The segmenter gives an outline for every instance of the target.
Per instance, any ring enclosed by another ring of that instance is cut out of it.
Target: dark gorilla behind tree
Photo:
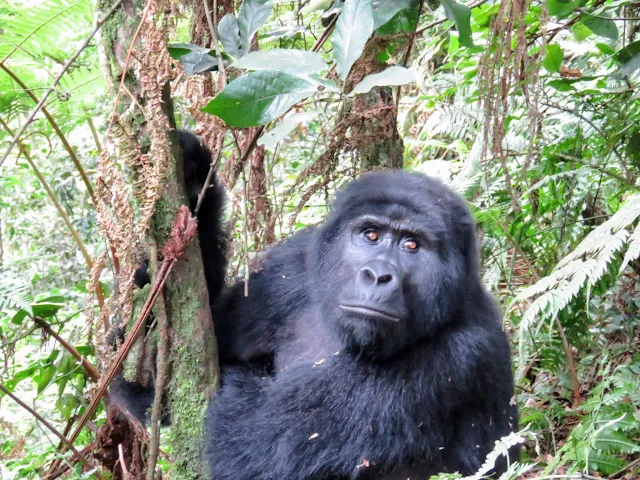
[[[376,478],[381,479],[425,479],[438,472],[475,473],[498,438],[517,428],[517,410],[512,401],[514,391],[508,342],[501,328],[499,308],[481,283],[474,221],[464,201],[436,180],[403,171],[365,174],[339,194],[327,219],[321,226],[302,231],[269,251],[261,269],[250,276],[248,298],[242,281],[229,288],[211,305],[223,372],[222,386],[208,410],[206,456],[215,479],[268,480]],[[223,266],[210,261],[220,251],[219,208],[210,211],[204,204],[200,212],[200,240],[209,283],[221,285]],[[190,197],[201,188],[208,169],[208,151],[192,142],[193,151],[185,150],[185,170],[202,173],[186,177]],[[220,188],[214,185],[206,195],[220,199]],[[517,448],[512,451],[511,461],[519,456]]]

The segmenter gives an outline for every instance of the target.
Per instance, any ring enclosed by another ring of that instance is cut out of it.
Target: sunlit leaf
[[[548,11],[551,16],[554,16],[560,19],[565,17],[572,13],[575,10],[576,6],[573,1],[569,0],[547,0],[548,7]]]
[[[558,80],[553,80],[548,82],[547,85],[557,90],[562,92],[566,92],[571,90],[575,90],[571,82],[566,79],[560,79]]]
[[[233,64],[234,68],[252,70],[267,70],[278,71],[288,73],[295,75],[303,75],[319,73],[328,67],[322,57],[318,53],[292,49],[273,49],[271,50],[257,51],[251,52],[244,56]]]
[[[414,71],[400,66],[392,66],[379,73],[366,76],[358,85],[356,85],[350,93],[351,96],[365,93],[378,86],[387,86],[404,85],[416,81],[416,76]]]
[[[564,51],[559,45],[555,44],[550,44],[546,46],[546,51],[544,59],[542,63],[543,67],[550,73],[558,73],[560,70],[564,56]]]
[[[37,388],[37,393],[41,393],[50,383],[56,372],[56,368],[52,365],[49,365],[44,367],[39,370],[37,375],[32,378],[36,382]]]
[[[332,39],[337,66],[337,71],[341,79],[345,80],[353,64],[360,56],[368,39],[372,35],[374,23],[372,11],[371,0],[346,0],[343,10],[336,24]]]
[[[33,304],[31,308],[34,316],[45,318],[50,317],[54,315],[63,307],[66,300],[63,296],[52,296],[52,297],[48,297]]]
[[[77,396],[70,394],[64,394],[58,398],[56,402],[56,407],[60,412],[65,419],[69,419],[73,413],[78,403]]]

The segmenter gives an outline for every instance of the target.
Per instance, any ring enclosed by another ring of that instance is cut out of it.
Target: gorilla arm
[[[248,296],[245,296],[245,285],[242,280],[226,290],[220,298],[211,305],[221,364],[242,362],[250,362],[272,357],[277,344],[284,334],[284,330],[292,316],[310,303],[306,283],[306,254],[311,231],[303,230],[279,245],[274,246],[269,250],[260,270],[251,274],[248,284]]]
[[[227,382],[210,408],[208,422],[210,443],[206,452],[216,479],[318,479],[365,476],[370,472],[389,473],[390,467],[411,475],[428,475],[443,471],[471,474],[480,466],[494,439],[509,432],[509,427],[495,413],[508,408],[511,391],[505,387],[500,365],[505,363],[503,356],[509,353],[502,332],[473,327],[466,327],[444,332],[430,342],[419,345],[399,357],[381,365],[363,362],[350,355],[337,356],[320,365],[295,368],[272,379],[264,379],[236,370],[228,373]],[[472,427],[460,422],[477,421]]]

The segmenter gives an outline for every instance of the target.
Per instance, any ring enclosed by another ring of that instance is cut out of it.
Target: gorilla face
[[[330,322],[341,338],[345,348],[375,358],[387,357],[426,337],[454,317],[457,310],[462,307],[465,291],[477,276],[473,271],[477,257],[472,219],[463,201],[435,180],[402,172],[365,174],[340,194],[326,223],[317,231],[310,261],[310,272],[317,272],[326,280],[324,289],[316,288],[315,300],[325,321]]]
[[[356,322],[360,320],[387,323],[407,322],[409,313],[407,296],[420,266],[425,261],[432,244],[426,231],[422,230],[420,226],[393,220],[385,216],[365,215],[353,221],[353,228],[347,229],[342,262],[351,268],[349,274],[352,278],[338,297],[338,303],[346,318]]]

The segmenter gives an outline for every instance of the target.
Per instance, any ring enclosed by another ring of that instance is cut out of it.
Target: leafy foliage
[[[313,94],[317,88],[314,84],[302,79],[283,72],[273,71],[257,71],[248,73],[230,84],[203,109],[204,112],[215,114],[221,118],[230,126],[247,127],[265,124],[279,117],[300,100]]]
[[[218,120],[195,113],[199,107],[226,123],[219,169],[232,186],[229,204],[235,233],[230,273],[240,276],[270,235],[276,239],[323,219],[331,195],[345,181],[367,168],[359,158],[362,150],[383,136],[404,152],[404,167],[442,178],[469,200],[480,226],[485,280],[505,310],[505,327],[512,336],[524,433],[517,435],[527,448],[523,463],[510,465],[504,479],[587,474],[597,477],[639,478],[640,368],[638,325],[640,314],[640,104],[640,42],[634,19],[640,16],[636,4],[620,0],[552,1],[538,3],[390,0],[348,0],[344,2],[277,2],[245,0],[216,25],[223,62],[221,67],[205,18],[193,18],[198,40],[189,37],[191,15],[175,19],[178,34],[166,49],[189,79],[172,84],[179,126],[195,125],[204,136],[223,128]],[[35,325],[35,317],[44,320],[82,355],[94,361],[96,349],[104,340],[87,305],[87,270],[78,248],[24,157],[15,150],[0,171],[0,382],[61,429],[83,411],[90,394],[86,373],[74,357]],[[113,96],[105,96],[106,79],[93,43],[69,70],[46,107],[57,127],[38,114],[21,140],[93,257],[106,249],[95,228],[96,216],[89,194],[63,143],[69,143],[92,182],[101,139],[113,109]],[[95,13],[91,2],[51,0],[0,6],[0,64],[0,139],[5,145],[24,121],[53,77],[93,27]],[[56,453],[27,413],[2,396],[0,462],[3,478],[35,478]],[[257,126],[266,126],[255,142],[260,153],[238,167],[238,150],[244,150]],[[521,76],[508,81],[513,58],[525,58]],[[515,437],[504,439],[486,461],[488,466]],[[510,40],[492,37],[499,25],[514,33]],[[397,106],[399,114],[389,122],[379,114]],[[487,100],[494,98],[505,108],[497,117]],[[90,470],[75,469],[70,478],[92,478]],[[81,435],[78,447],[95,441],[92,432]],[[102,284],[107,302],[114,284],[108,279]],[[386,154],[381,148],[372,156],[382,164]],[[373,136],[365,129],[371,125],[384,126]],[[115,267],[107,262],[102,279]],[[503,131],[498,140],[485,132]],[[103,31],[107,43],[118,40]]]
[[[334,47],[337,66],[337,71],[341,79],[345,80],[352,66],[362,53],[366,42],[373,31],[374,25],[373,16],[373,12],[370,0],[346,0],[342,13],[338,19],[332,41]]]

